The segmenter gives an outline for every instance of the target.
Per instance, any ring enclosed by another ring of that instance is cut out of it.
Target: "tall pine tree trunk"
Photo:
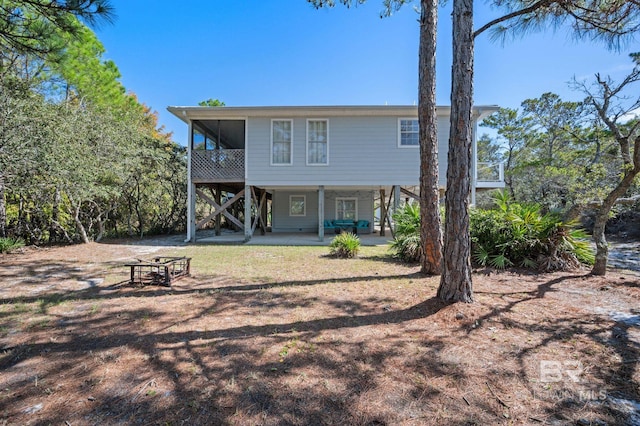
[[[420,153],[420,207],[421,227],[420,232],[423,249],[422,268],[423,273],[434,275],[441,273],[442,265],[442,243],[440,227],[438,173],[438,153],[436,99],[436,43],[438,8],[438,0],[421,0],[420,38],[419,57],[419,105]]]
[[[473,51],[474,47],[473,30],[473,0],[453,0],[453,53],[451,107],[451,119],[447,173],[447,187],[445,197],[445,207],[446,211],[444,237],[443,270],[437,296],[443,300],[452,301],[473,302],[473,296],[470,257],[470,223],[469,214],[470,192],[470,175],[472,155],[472,122],[471,118],[473,99]]]

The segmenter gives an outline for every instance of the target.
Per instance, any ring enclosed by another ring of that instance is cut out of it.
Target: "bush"
[[[418,203],[406,203],[392,215],[396,226],[394,241],[391,244],[391,250],[395,252],[395,256],[403,261],[412,263],[420,261],[422,254],[422,247],[420,239],[420,211]]]
[[[23,240],[19,238],[0,238],[0,253],[8,253],[14,250],[19,248],[24,247],[25,244]]]
[[[494,200],[497,208],[492,210],[471,209],[471,233],[473,260],[477,265],[503,268],[514,265],[529,268],[535,268],[545,271],[573,269],[581,264],[592,264],[595,259],[584,231],[575,228],[576,223],[565,223],[558,212],[542,213],[540,206],[532,204],[521,204],[513,202],[503,193],[498,193]]]
[[[565,223],[558,212],[550,212],[543,214],[540,206],[532,204],[521,204],[513,202],[505,192],[496,192],[493,197],[494,209],[487,210],[472,208],[470,212],[472,252],[472,261],[479,266],[489,266],[502,269],[512,266],[516,266],[546,271],[571,269],[583,264],[594,264],[594,255],[584,231],[576,228],[576,223]],[[420,239],[420,218],[418,203],[407,203],[393,215],[396,226],[396,232],[394,240],[391,245],[396,257],[406,262],[419,262],[422,255],[422,247]]]
[[[352,233],[343,232],[335,237],[331,242],[329,246],[331,255],[342,258],[351,258],[355,257],[358,253],[360,249],[360,241],[358,236]]]

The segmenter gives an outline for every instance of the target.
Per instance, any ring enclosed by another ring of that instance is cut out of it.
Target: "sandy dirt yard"
[[[0,425],[560,425],[640,425],[640,273],[616,268],[605,277],[588,276],[588,269],[543,275],[524,271],[477,270],[474,275],[475,303],[447,305],[435,298],[439,277],[421,277],[417,267],[394,262],[384,247],[364,247],[358,259],[331,259],[326,247],[291,247],[184,245],[178,236],[137,241],[124,241],[42,249],[27,248],[18,253],[0,255]],[[162,254],[192,257],[192,276],[175,282],[172,287],[130,285],[125,262]]]

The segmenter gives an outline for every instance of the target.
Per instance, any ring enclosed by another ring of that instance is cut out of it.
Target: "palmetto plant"
[[[418,262],[422,255],[422,248],[420,236],[420,209],[418,203],[406,203],[397,211],[393,215],[394,222],[396,226],[394,239],[391,245],[391,250],[395,252],[395,256],[406,262]]]
[[[572,269],[583,263],[592,265],[594,258],[593,253],[586,239],[586,232],[576,228],[576,223],[565,223],[558,212],[542,213],[540,206],[533,204],[520,204],[511,201],[506,193],[500,191],[494,198],[496,210],[471,210],[471,233],[473,248],[473,261],[479,265],[503,268],[514,265],[529,268],[536,268],[544,271]]]
[[[343,232],[335,237],[331,242],[329,246],[330,248],[330,255],[342,258],[351,258],[355,257],[358,253],[360,249],[361,244],[358,236],[352,233],[348,232]]]

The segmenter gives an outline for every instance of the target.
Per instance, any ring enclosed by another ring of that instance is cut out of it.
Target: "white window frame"
[[[270,166],[293,166],[293,151],[294,145],[293,140],[294,124],[292,119],[271,119],[270,132]],[[290,149],[290,157],[288,163],[274,163],[274,142],[273,138],[274,134],[274,122],[290,122],[291,126]]]
[[[306,121],[306,166],[328,166],[329,164],[329,119],[317,118],[308,118]],[[326,122],[326,163],[314,163],[309,161],[309,146],[310,142],[309,137],[309,122],[319,122],[321,121]]]
[[[398,119],[397,142],[397,146],[400,148],[419,148],[419,123],[418,126],[417,134],[418,136],[418,144],[414,145],[408,145],[402,144],[402,121],[414,121],[418,122],[418,119],[414,117],[403,117],[405,118],[400,118]]]
[[[336,220],[350,220],[348,219],[340,219],[339,216],[339,210],[338,206],[340,201],[355,201],[355,218],[352,220],[357,221],[358,219],[358,198],[356,197],[336,197],[335,202],[336,200],[335,207],[335,214]]]
[[[306,195],[290,195],[289,198],[289,216],[296,217],[302,217],[306,216]],[[295,198],[299,199],[302,198],[302,200],[303,210],[301,214],[297,213],[293,213],[292,209],[293,205],[293,202]]]

